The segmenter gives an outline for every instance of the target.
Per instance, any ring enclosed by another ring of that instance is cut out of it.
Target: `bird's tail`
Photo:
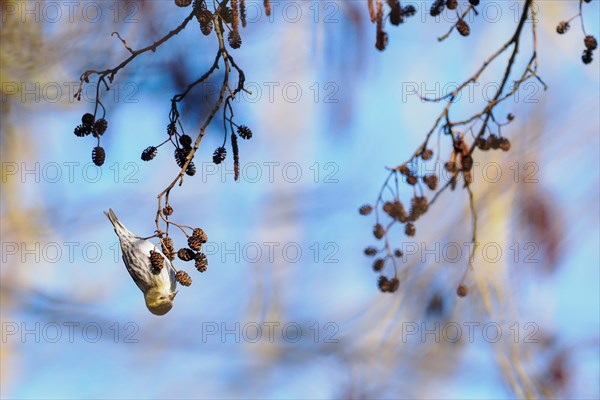
[[[127,228],[121,223],[116,215],[112,209],[109,209],[109,211],[104,213],[108,218],[114,227],[117,234],[120,236],[124,234],[131,234]]]

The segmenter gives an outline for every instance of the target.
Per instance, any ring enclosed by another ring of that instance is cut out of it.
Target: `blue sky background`
[[[222,141],[220,125],[211,127],[197,154],[198,174],[172,193],[171,202],[180,220],[202,226],[217,249],[203,275],[186,266],[195,283],[180,291],[173,311],[161,318],[149,314],[116,253],[117,238],[101,211],[112,207],[130,230],[144,236],[153,233],[156,196],[178,172],[170,149],[163,147],[154,161],[145,164],[138,157],[143,149],[164,139],[170,97],[177,90],[173,83],[155,76],[158,67],[143,67],[147,61],[165,62],[181,48],[200,74],[212,62],[215,37],[203,38],[193,25],[154,54],[143,55],[130,64],[136,75],[117,75],[117,81],[139,83],[138,102],[106,102],[109,129],[102,141],[108,155],[104,168],[86,167],[94,143],[91,138],[76,138],[71,132],[90,103],[55,104],[48,101],[21,104],[4,118],[28,136],[19,159],[4,158],[3,165],[40,165],[40,174],[16,175],[21,208],[43,210],[49,228],[39,235],[39,252],[7,256],[2,265],[3,278],[16,268],[22,285],[2,307],[3,339],[2,398],[339,398],[363,393],[368,397],[506,398],[514,396],[500,374],[492,346],[481,338],[459,345],[424,343],[402,344],[391,332],[404,321],[425,322],[425,317],[410,319],[412,300],[377,293],[376,277],[361,249],[370,244],[372,219],[357,215],[359,205],[374,201],[387,174],[384,168],[409,159],[443,106],[403,97],[406,82],[433,87],[466,79],[515,27],[515,2],[493,2],[503,15],[486,23],[476,18],[468,38],[453,35],[441,44],[436,40],[450,25],[416,17],[400,27],[389,27],[390,44],[383,54],[374,49],[374,28],[367,20],[366,5],[360,8],[364,31],[357,33],[343,25],[343,10],[321,3],[320,13],[333,11],[339,22],[314,24],[314,2],[302,2],[303,17],[296,23],[260,20],[241,32],[245,44],[233,53],[249,81],[265,88],[264,82],[296,83],[304,93],[297,103],[288,102],[278,90],[272,103],[267,98],[235,105],[236,120],[253,128],[253,140],[239,142],[242,164],[272,162],[299,165],[303,178],[292,184],[276,167],[274,183],[264,177],[257,182],[205,175],[213,149]],[[539,189],[556,207],[556,218],[564,222],[560,260],[555,274],[542,275],[540,265],[508,264],[515,284],[506,291],[518,305],[518,313],[498,322],[505,330],[513,323],[534,322],[543,334],[555,335],[559,344],[573,349],[572,378],[565,393],[576,398],[598,398],[600,310],[598,174],[599,122],[598,60],[587,66],[581,64],[582,35],[576,22],[564,37],[554,33],[556,22],[577,12],[576,1],[539,2],[539,72],[550,89],[523,93],[534,101],[508,100],[501,109],[517,115],[514,123],[502,129],[515,150],[495,158],[509,178],[515,153],[539,164]],[[466,192],[445,192],[418,231],[418,242],[469,241],[468,222],[458,226],[452,210],[463,213],[468,205]],[[206,335],[208,327],[263,325],[265,321],[302,326],[299,342],[278,341],[237,342],[234,336]],[[273,261],[264,256],[257,262],[238,261],[221,250],[265,242],[292,243],[303,251],[299,262],[288,262],[279,250]],[[74,82],[82,69],[113,66],[127,55],[116,40],[100,66],[86,64],[87,50],[38,79],[53,81],[52,72]],[[169,2],[152,2],[156,8],[170,6],[156,26],[161,34],[176,25],[187,11],[174,9]],[[315,100],[310,87],[316,83],[323,95],[329,82],[339,88],[337,105]],[[587,32],[598,36],[598,1],[584,7]],[[442,274],[426,288],[439,288],[452,305],[455,281]],[[93,28],[90,43],[110,40],[110,19]],[[477,306],[452,316],[457,321],[487,321]],[[129,44],[135,48],[150,41],[125,24]],[[508,237],[522,238],[521,227],[507,209]],[[482,85],[496,82],[506,57],[481,78]],[[475,90],[475,102],[461,99],[456,109],[466,113],[481,106]],[[385,344],[393,344],[407,359],[386,360]],[[438,364],[428,372],[419,359],[430,352]],[[534,357],[527,373],[535,374],[549,359]],[[182,116],[186,130],[195,133],[199,127],[193,116]],[[33,329],[40,335],[7,335],[13,327]],[[66,30],[62,20],[49,28],[48,40]],[[538,135],[535,151],[524,151],[529,135]],[[63,176],[54,183],[48,178],[55,162]],[[521,59],[529,57],[529,35],[525,33]],[[67,162],[75,162],[73,182],[67,180]],[[523,359],[541,350],[525,346]],[[3,244],[17,241],[3,229]],[[52,342],[56,323],[61,329],[60,340]],[[68,339],[69,323],[75,324],[73,341]],[[69,257],[67,243],[75,243],[74,257]],[[334,344],[324,338],[335,329]],[[365,354],[382,360],[373,366]],[[12,211],[2,204],[2,218]],[[91,340],[100,326],[100,340]],[[320,179],[313,180],[316,162]],[[331,183],[323,177],[334,170]]]

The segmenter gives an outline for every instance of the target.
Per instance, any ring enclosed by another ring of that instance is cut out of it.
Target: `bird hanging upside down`
[[[114,227],[120,241],[122,252],[122,257],[125,265],[135,283],[144,294],[145,303],[149,311],[156,315],[163,315],[170,311],[173,306],[173,302],[177,293],[176,288],[177,283],[174,270],[171,266],[170,262],[152,243],[137,236],[132,233],[121,223],[112,209],[107,212],[104,212]],[[150,257],[151,253],[163,257],[166,264],[165,268],[157,269],[153,267]]]

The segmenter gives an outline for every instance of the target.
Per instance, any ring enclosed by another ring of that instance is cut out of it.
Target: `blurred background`
[[[236,122],[252,127],[254,138],[240,142],[241,180],[234,183],[230,158],[219,167],[211,163],[212,151],[222,143],[222,120],[215,120],[195,157],[198,172],[170,195],[176,219],[207,231],[208,272],[201,274],[179,261],[194,279],[191,288],[181,288],[172,311],[161,318],[150,314],[122,263],[117,238],[102,211],[112,207],[128,229],[144,237],[155,233],[156,197],[178,173],[171,149],[162,146],[153,162],[140,161],[141,150],[164,141],[171,97],[209,69],[217,49],[216,36],[202,36],[196,21],[154,53],[143,54],[118,74],[110,91],[103,95],[109,127],[101,142],[108,155],[101,169],[92,164],[90,156],[96,140],[71,133],[85,112],[93,112],[95,84],[86,85],[81,102],[72,99],[83,70],[112,68],[130,55],[111,33],[117,30],[134,50],[150,44],[178,25],[189,12],[166,1],[137,2],[2,2],[1,63],[2,98],[1,145],[1,398],[503,398],[526,397],[599,398],[599,351],[599,64],[582,65],[583,35],[576,19],[567,35],[556,35],[556,24],[578,13],[578,1],[537,2],[540,74],[549,90],[532,80],[499,107],[516,119],[501,132],[513,142],[510,152],[477,153],[473,188],[479,211],[478,239],[490,253],[478,252],[469,281],[470,296],[459,299],[454,293],[469,259],[470,215],[466,190],[446,191],[417,225],[417,234],[410,242],[417,250],[403,262],[401,290],[393,294],[380,293],[365,247],[376,243],[371,233],[374,218],[359,216],[357,207],[375,201],[388,171],[411,157],[444,105],[422,102],[409,89],[441,95],[470,76],[514,31],[523,2],[482,2],[468,38],[453,34],[444,43],[436,41],[456,20],[448,13],[435,20],[428,16],[429,2],[414,3],[418,14],[399,27],[388,27],[389,45],[385,52],[375,50],[375,26],[370,23],[366,1],[272,1],[272,16],[266,17],[261,2],[248,2],[248,25],[242,32],[243,46],[232,52],[253,95],[242,93],[234,104]],[[195,137],[222,75],[220,71],[187,98],[181,115],[185,130]],[[507,57],[481,76],[480,84],[456,101],[457,113],[481,109],[499,82]],[[598,36],[599,4],[583,4],[586,33]],[[529,60],[530,31],[526,30],[516,72]]]

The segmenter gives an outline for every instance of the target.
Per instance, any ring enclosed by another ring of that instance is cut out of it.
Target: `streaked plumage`
[[[112,209],[104,213],[111,222],[115,229],[120,241],[124,263],[135,283],[144,294],[145,301],[148,308],[153,314],[160,315],[166,314],[172,307],[174,298],[176,294],[176,285],[175,272],[169,266],[169,261],[165,256],[165,266],[158,274],[154,274],[150,259],[150,250],[161,252],[152,243],[137,236],[132,233],[121,223]]]

